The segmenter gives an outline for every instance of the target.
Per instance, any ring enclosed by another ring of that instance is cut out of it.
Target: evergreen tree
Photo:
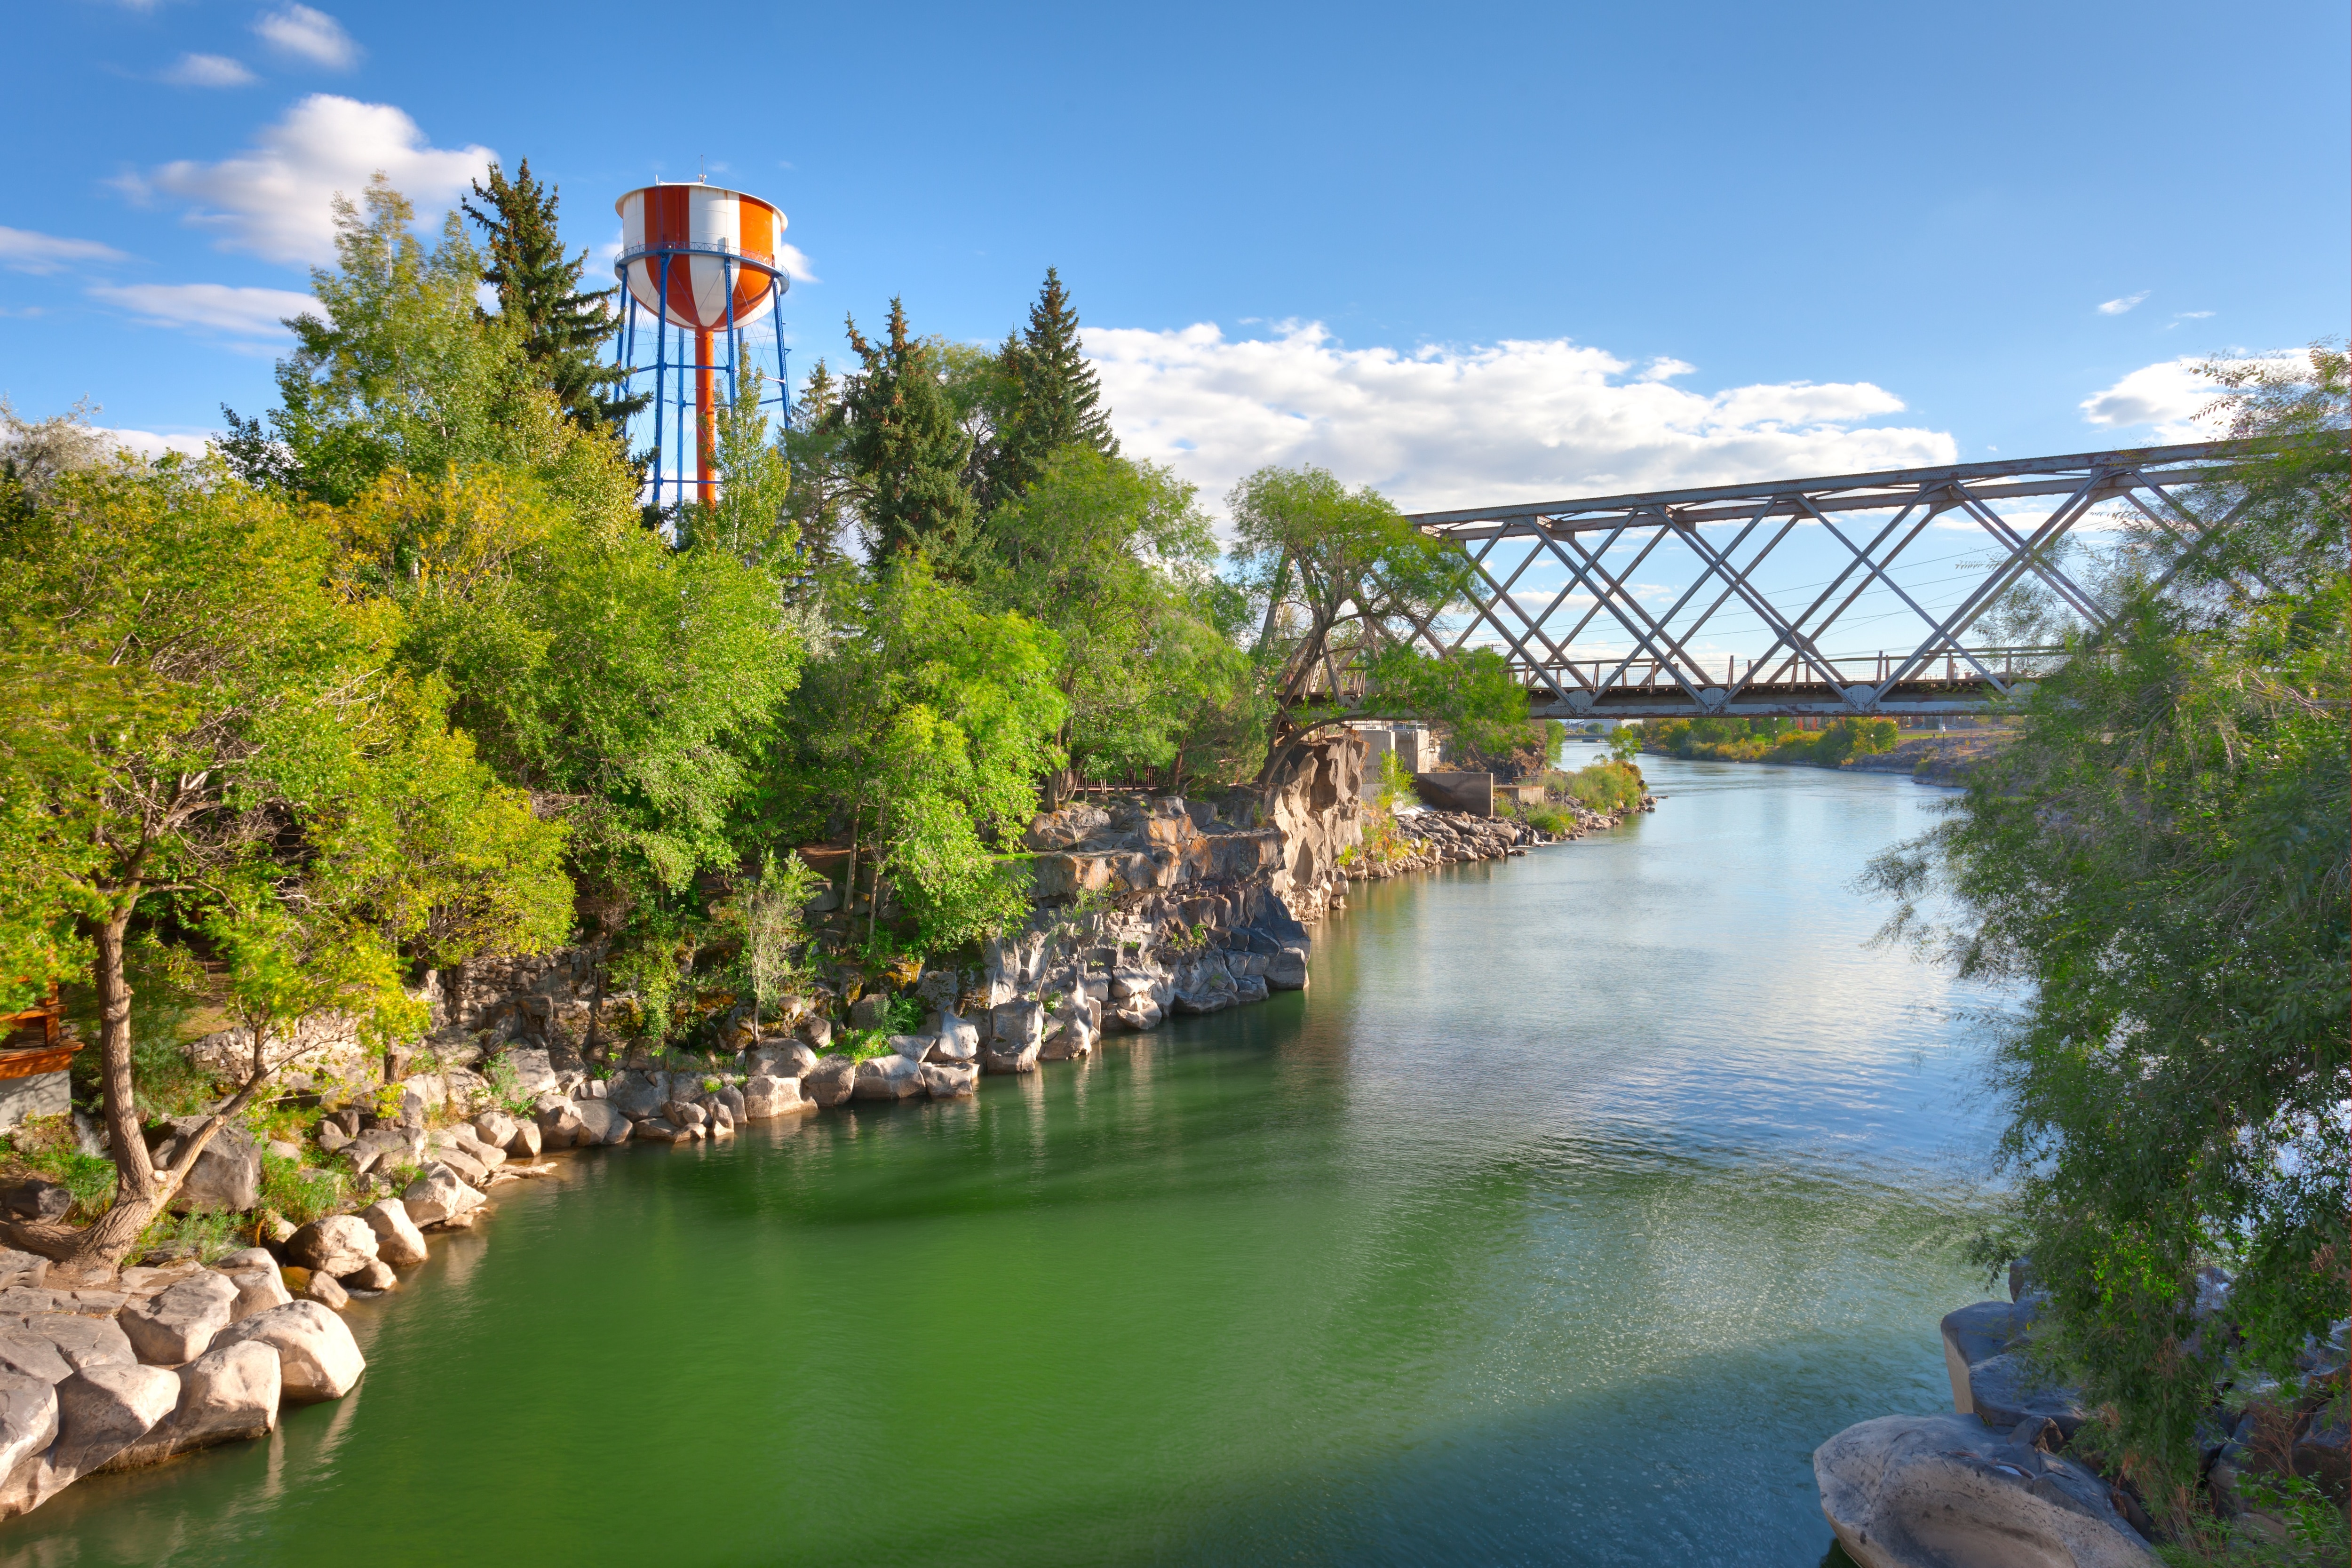
[[[1013,411],[997,428],[994,454],[981,488],[984,510],[1015,498],[1044,475],[1055,453],[1068,446],[1084,446],[1111,458],[1118,454],[1118,444],[1109,426],[1108,410],[1101,406],[1097,374],[1082,357],[1078,319],[1055,268],[1049,268],[1038,299],[1030,309],[1028,327],[1016,337],[1009,336],[998,355],[1004,372],[1019,388]]]
[[[971,442],[949,398],[932,347],[908,335],[902,300],[893,299],[887,339],[878,344],[863,337],[852,319],[847,321],[848,339],[863,363],[863,373],[849,379],[841,407],[842,458],[857,499],[861,530],[874,557],[921,552],[948,575],[960,576],[974,541],[976,509],[961,477]]]
[[[524,357],[572,420],[587,429],[617,423],[647,405],[648,395],[619,396],[626,374],[620,368],[601,363],[599,350],[617,329],[618,321],[605,305],[617,290],[580,291],[588,252],[567,258],[558,232],[558,189],[534,180],[525,158],[511,180],[494,160],[488,167],[488,188],[474,182],[473,194],[489,205],[487,212],[466,201],[462,208],[485,232],[488,262],[480,277],[497,289],[500,313],[520,329]]]
[[[781,438],[793,475],[787,507],[803,549],[816,564],[828,564],[842,559],[841,535],[849,484],[842,451],[845,436],[842,384],[834,377],[826,362],[820,357],[809,374],[794,412],[793,426]]]

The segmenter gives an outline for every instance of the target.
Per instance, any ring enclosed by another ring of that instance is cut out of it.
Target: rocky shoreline
[[[1345,734],[1320,742],[1275,787],[1215,803],[1137,797],[1064,807],[1032,825],[1040,902],[1024,929],[983,946],[978,966],[878,976],[838,964],[757,1027],[738,1012],[720,1025],[726,1051],[692,1060],[641,1048],[592,1062],[592,1043],[632,1000],[602,993],[589,948],[437,973],[425,985],[436,1023],[407,1074],[357,1103],[350,1087],[373,1061],[347,1020],[308,1025],[304,1065],[285,1088],[318,1115],[303,1144],[259,1142],[239,1126],[220,1129],[186,1176],[180,1206],[248,1215],[256,1245],[207,1262],[188,1256],[72,1279],[46,1258],[0,1248],[0,1518],[28,1512],[84,1475],[154,1465],[205,1447],[267,1436],[288,1408],[347,1394],[367,1364],[339,1313],[354,1297],[386,1293],[427,1257],[432,1235],[474,1228],[508,1183],[561,1174],[557,1152],[727,1141],[747,1123],[814,1114],[854,1101],[971,1098],[983,1076],[1017,1076],[1095,1056],[1107,1035],[1152,1031],[1171,1016],[1211,1014],[1307,986],[1313,922],[1345,907],[1347,883],[1522,854],[1624,819],[1578,809],[1574,833],[1549,836],[1517,821],[1423,809],[1398,814],[1384,853],[1364,854],[1363,742]],[[262,1212],[263,1156],[340,1172],[356,1207],[296,1226]],[[62,1219],[71,1200],[62,1186],[34,1179],[0,1191],[0,1206],[23,1219]],[[233,1068],[244,1039],[228,1031],[191,1043],[197,1064]],[[148,1131],[159,1158],[204,1120],[184,1117]],[[924,1021],[909,1033],[882,1033],[912,997]]]
[[[2074,1563],[2080,1568],[2147,1568],[2156,1561],[2150,1542],[2163,1538],[2158,1523],[2131,1486],[2067,1450],[2089,1417],[2077,1391],[2046,1383],[2029,1352],[2039,1300],[2022,1262],[2011,1268],[2011,1300],[1979,1302],[1944,1316],[1939,1328],[1955,1413],[1881,1417],[1849,1426],[1815,1450],[1814,1467],[1822,1509],[1845,1554],[1863,1568],[2005,1568],[2019,1563]],[[2206,1500],[2221,1519],[2248,1515],[2240,1482],[2250,1474],[2295,1475],[2317,1482],[2341,1507],[2352,1480],[2345,1421],[2323,1419],[2344,1388],[2347,1324],[2338,1323],[2331,1342],[2310,1346],[2295,1387],[2252,1380],[2219,1388],[2204,1426]],[[2229,1281],[2212,1269],[2199,1291],[2201,1315],[2224,1316]]]

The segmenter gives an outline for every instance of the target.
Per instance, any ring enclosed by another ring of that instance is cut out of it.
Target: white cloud
[[[2175,320],[2200,320],[2211,318],[2216,313],[2211,310],[2194,310],[2176,313]]]
[[[2127,312],[2150,297],[2151,290],[2144,290],[2135,294],[2108,300],[2100,304],[2097,308],[2098,312],[2104,315],[2120,315]]]
[[[1172,331],[1094,329],[1084,334],[1125,451],[1174,468],[1214,505],[1239,477],[1265,464],[1319,464],[1350,483],[1372,483],[1409,511],[1954,462],[1958,447],[1949,434],[1915,427],[1856,427],[1861,421],[1903,409],[1900,399],[1870,384],[1755,385],[1706,394],[1668,385],[1604,351],[1564,340],[1511,341],[1464,349],[1342,349],[1319,323],[1286,323],[1272,339],[1228,341],[1213,323]]]
[[[257,79],[252,71],[234,58],[218,55],[191,53],[183,55],[175,64],[163,72],[162,79],[172,84],[205,88],[234,88],[251,84]]]
[[[304,5],[294,4],[259,16],[252,26],[256,33],[282,52],[332,69],[345,70],[356,64],[362,50],[336,18]]]
[[[97,432],[143,458],[155,458],[168,452],[178,452],[191,457],[203,455],[211,438],[206,435],[167,435],[134,429],[100,427]]]
[[[0,266],[21,273],[53,274],[76,262],[118,263],[131,259],[121,252],[99,242],[58,237],[0,226]]]
[[[217,332],[238,337],[282,338],[288,335],[282,324],[284,318],[317,310],[317,302],[310,294],[280,289],[197,283],[172,285],[96,286],[88,290],[90,296],[125,310],[153,324]]]
[[[2168,443],[2213,438],[2218,434],[2196,423],[2197,415],[2213,402],[2217,391],[2213,383],[2198,371],[2202,360],[2183,358],[2151,364],[2132,372],[2080,405],[2089,424],[2107,428],[2153,425],[2159,440]]]
[[[277,123],[263,129],[247,154],[217,163],[175,162],[121,184],[137,199],[159,194],[192,203],[188,222],[217,232],[220,245],[289,263],[331,261],[333,256],[331,198],[338,191],[356,201],[379,169],[425,214],[446,209],[487,167],[494,153],[478,144],[454,151],[432,147],[414,120],[397,107],[316,93],[301,100]]]
[[[776,261],[788,277],[795,282],[816,283],[821,281],[813,271],[813,265],[805,255],[797,247],[789,244],[781,244],[777,251]]]

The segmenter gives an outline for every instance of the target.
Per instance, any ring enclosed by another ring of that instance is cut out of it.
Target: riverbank
[[[1747,748],[1699,745],[1691,752],[1689,760],[1771,763],[1852,772],[1901,774],[1921,782],[1950,786],[1963,786],[1972,773],[2005,750],[2009,738],[2007,731],[1990,729],[1908,734],[1883,752],[1848,753],[1827,762],[1793,747],[1749,753]],[[1684,755],[1679,750],[1653,746],[1644,751],[1647,755]]]
[[[411,1072],[363,1103],[331,1104],[357,1043],[325,1026],[289,1106],[311,1110],[299,1143],[225,1127],[200,1156],[184,1190],[195,1207],[233,1215],[240,1247],[224,1258],[184,1247],[102,1279],[78,1276],[69,1290],[43,1292],[50,1263],[30,1253],[0,1252],[0,1273],[16,1282],[0,1306],[52,1344],[98,1343],[88,1364],[27,1352],[0,1365],[32,1367],[23,1399],[0,1404],[0,1519],[37,1509],[82,1475],[148,1466],[204,1447],[265,1436],[297,1402],[342,1397],[366,1363],[335,1314],[390,1292],[430,1257],[429,1238],[473,1231],[509,1183],[567,1173],[551,1155],[639,1143],[724,1144],[752,1126],[875,1101],[971,1100],[982,1076],[1019,1077],[1097,1055],[1106,1034],[1146,1035],[1171,1019],[1246,1006],[1307,985],[1312,939],[1291,899],[1326,917],[1346,907],[1346,881],[1519,855],[1623,818],[1584,812],[1572,834],[1548,835],[1520,822],[1423,810],[1404,816],[1399,839],[1413,847],[1374,868],[1360,847],[1361,744],[1342,737],[1311,758],[1303,776],[1245,805],[1141,797],[1066,808],[1032,825],[1049,898],[1022,931],[983,945],[980,964],[881,978],[838,961],[730,1054],[631,1049],[593,1062],[580,1048],[633,1004],[628,995],[604,996],[585,950],[433,978],[445,1023]],[[63,1186],[28,1176],[5,1195],[17,1215],[60,1218],[72,1202]],[[341,1194],[299,1226],[265,1203],[312,1174]],[[230,1066],[242,1040],[227,1031],[192,1045],[196,1064]],[[307,1382],[261,1367],[262,1353],[339,1369]],[[157,1128],[158,1159],[201,1118]],[[918,1028],[887,1032],[909,1004],[927,1012]],[[157,1316],[173,1324],[167,1337],[140,1328]]]

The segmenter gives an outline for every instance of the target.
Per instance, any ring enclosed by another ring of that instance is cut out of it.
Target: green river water
[[[1743,765],[1647,762],[1664,804],[1621,829],[1514,860],[1366,887],[1317,936],[1311,991],[1112,1042],[1097,1063],[984,1081],[975,1101],[870,1108],[751,1128],[730,1146],[569,1156],[562,1180],[511,1186],[479,1231],[444,1242],[399,1292],[350,1310],[371,1370],[352,1397],[293,1413],[274,1437],[138,1475],[93,1479],[0,1531],[0,1565],[424,1563],[1766,1563],[1813,1568],[1828,1547],[1809,1454],[1843,1425],[1889,1412],[1949,1408],[1936,1320],[1981,1292],[1954,1251],[1988,1134],[1975,1047],[1935,973],[1864,943],[1883,913],[1849,886],[1871,852],[1923,826],[1940,794],[1902,779]]]

